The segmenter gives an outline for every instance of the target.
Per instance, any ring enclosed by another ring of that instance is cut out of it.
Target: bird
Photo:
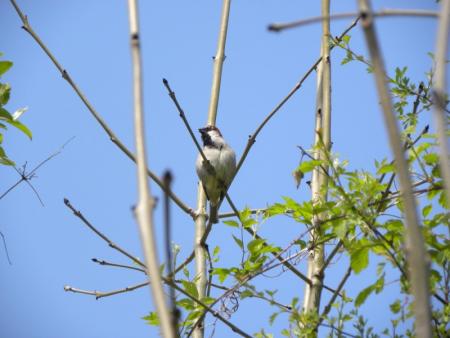
[[[218,223],[218,210],[219,204],[225,195],[228,188],[234,176],[236,168],[236,156],[234,151],[226,142],[218,128],[209,124],[208,126],[199,129],[203,143],[203,153],[214,170],[209,167],[208,163],[204,161],[202,154],[199,154],[196,161],[196,171],[210,204],[210,209],[209,218],[211,223]]]

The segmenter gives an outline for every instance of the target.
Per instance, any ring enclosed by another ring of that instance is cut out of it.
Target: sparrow
[[[226,142],[218,128],[214,126],[209,125],[204,128],[199,129],[203,143],[203,153],[208,160],[210,164],[214,169],[213,171],[204,160],[201,154],[198,155],[196,162],[196,171],[204,189],[207,197],[210,203],[210,214],[209,218],[212,223],[218,223],[218,209],[220,201],[223,199],[234,175],[236,168],[236,156],[234,151]]]

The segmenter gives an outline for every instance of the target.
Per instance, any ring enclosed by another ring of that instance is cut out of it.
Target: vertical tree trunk
[[[362,14],[362,25],[373,66],[376,86],[382,109],[391,149],[394,154],[396,170],[400,185],[404,207],[404,214],[406,222],[405,237],[407,262],[412,294],[414,295],[414,310],[416,318],[416,337],[425,338],[432,337],[431,320],[432,316],[429,295],[430,290],[429,283],[429,268],[427,260],[427,253],[420,228],[416,202],[412,186],[408,163],[405,158],[404,149],[394,110],[391,96],[386,78],[386,71],[374,24],[370,0],[359,0],[359,7]]]
[[[214,58],[213,76],[210,101],[207,122],[208,125],[216,125],[216,121],[217,111],[220,93],[220,89],[223,63],[225,58],[225,48],[231,0],[223,0],[223,4],[217,50],[216,54]],[[196,220],[195,225],[195,252],[196,274],[197,279],[196,282],[197,289],[200,299],[205,296],[206,286],[207,281],[206,274],[206,256],[205,249],[201,240],[205,232],[206,226],[206,196],[203,187],[199,181],[197,201],[197,211],[199,215]],[[203,338],[204,334],[204,324],[200,323],[193,332],[193,338]]]
[[[322,60],[317,68],[317,88],[316,111],[315,134],[315,153],[314,157],[317,159],[325,159],[324,151],[330,151],[331,125],[331,81],[329,51],[329,18],[322,21],[322,35],[321,52]],[[324,276],[322,270],[324,262],[324,249],[323,245],[314,245],[320,239],[322,232],[320,225],[324,215],[314,215],[313,222],[314,229],[310,233],[310,242],[315,246],[311,251],[308,258],[308,267],[307,276],[311,281],[311,285],[307,284],[305,290],[304,303],[304,312],[317,311],[318,313],[319,309]],[[327,199],[327,190],[328,178],[324,170],[329,170],[325,164],[313,171],[311,186],[313,203],[318,203]],[[322,16],[329,17],[329,11],[330,5],[329,0],[322,0]]]
[[[136,145],[137,180],[139,197],[135,212],[139,226],[141,242],[145,258],[147,269],[147,274],[151,291],[161,325],[161,329],[163,337],[168,338],[175,338],[175,330],[170,319],[170,315],[163,290],[159,267],[153,224],[153,208],[155,203],[148,184],[147,171],[147,164],[144,127],[142,76],[138,15],[137,0],[129,0],[129,12],[130,32],[133,72],[134,104],[135,137]]]

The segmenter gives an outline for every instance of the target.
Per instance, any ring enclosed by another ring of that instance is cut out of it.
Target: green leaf
[[[182,284],[186,292],[190,294],[192,296],[196,298],[198,298],[199,297],[197,288],[194,282],[193,282],[182,280]]]
[[[8,101],[9,101],[11,88],[10,88],[9,84],[6,84],[0,83],[0,106],[6,105]]]
[[[249,228],[253,226],[254,224],[258,224],[258,223],[255,219],[251,218],[249,218],[245,219],[242,223],[243,227],[245,228]]]
[[[4,165],[8,165],[10,166],[15,165],[15,163],[7,157],[2,147],[0,147],[0,164]]]
[[[156,312],[149,312],[151,313],[147,316],[142,317],[147,323],[148,324],[154,326],[159,326],[159,320]]]
[[[357,274],[364,270],[368,265],[369,261],[369,247],[365,246],[355,250],[355,251],[351,253],[350,262],[352,268],[355,272]]]
[[[184,267],[183,269],[183,273],[188,280],[190,275],[190,274],[188,269],[186,268],[188,267]]]
[[[9,122],[9,121],[13,121],[13,117],[6,109],[2,108],[0,108],[0,120],[3,120]]]
[[[219,279],[220,283],[223,283],[225,280],[229,275],[230,274],[230,270],[225,268],[215,268],[212,273],[213,275],[217,275]]]
[[[345,239],[347,232],[348,228],[348,224],[345,222],[340,222],[335,226],[334,227],[334,231],[337,236],[341,239]]]
[[[239,227],[239,223],[235,221],[231,220],[227,221],[223,221],[223,223],[229,226],[234,227]]]
[[[11,68],[13,64],[11,61],[0,61],[0,76],[1,76]]]
[[[278,215],[283,214],[286,212],[286,206],[283,204],[279,203],[275,203],[275,204],[268,207],[265,212],[265,217],[270,217]]]
[[[254,254],[261,250],[262,246],[263,248],[263,242],[264,244],[265,240],[261,238],[260,238],[250,241],[247,245],[247,247],[250,253]]]
[[[422,209],[422,214],[425,219],[428,216],[432,209],[432,205],[431,204],[426,206]]]
[[[279,312],[277,312],[273,313],[271,316],[270,314],[269,320],[269,324],[272,325],[279,314]]]
[[[182,307],[183,308],[188,311],[190,311],[196,308],[194,301],[188,298],[184,298],[182,299],[181,299],[176,302],[178,306]]]
[[[342,41],[346,44],[348,44],[350,42],[351,36],[349,35],[345,35],[342,37]]]
[[[393,163],[385,163],[387,164],[383,164],[377,171],[378,176],[379,175],[388,173],[393,172],[394,172],[395,168],[395,167]]]
[[[233,238],[236,243],[241,249],[243,248],[243,244],[242,240],[238,239],[236,236],[232,235]]]
[[[213,257],[218,255],[220,251],[220,247],[218,246],[216,246],[213,250]]]
[[[424,154],[423,158],[426,164],[431,165],[431,166],[437,164],[439,160],[439,158],[438,154],[434,153],[430,153],[425,155]]]
[[[373,286],[376,293],[377,294],[379,294],[384,288],[385,282],[384,273],[375,283]]]
[[[394,303],[390,304],[390,309],[392,313],[396,314],[400,312],[402,305],[401,307],[401,303],[400,300],[396,300]]]
[[[318,160],[312,160],[308,161],[304,161],[298,166],[297,170],[301,171],[303,173],[309,172],[316,168],[317,166],[321,165],[322,161]]]
[[[18,121],[9,121],[9,125],[10,124],[15,127],[21,131],[30,138],[30,141],[32,138],[32,134],[30,130],[25,125]]]
[[[368,297],[374,290],[374,286],[372,285],[362,290],[358,295],[355,300],[355,306],[358,307],[364,303]]]
[[[240,294],[240,298],[241,300],[246,298],[250,298],[254,296],[253,292],[247,289],[247,290],[242,291]]]

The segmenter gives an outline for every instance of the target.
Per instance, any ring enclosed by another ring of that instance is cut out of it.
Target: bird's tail
[[[214,224],[219,222],[218,217],[218,206],[211,203],[210,206],[210,213],[209,218],[211,223],[215,223]]]

